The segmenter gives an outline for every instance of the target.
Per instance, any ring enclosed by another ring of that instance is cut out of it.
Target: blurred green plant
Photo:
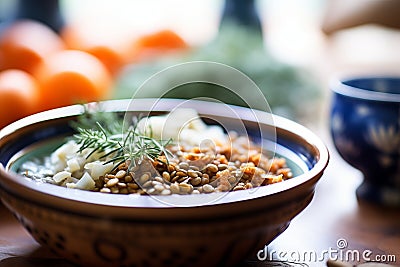
[[[221,27],[218,37],[208,44],[178,55],[170,56],[147,62],[129,65],[119,77],[116,85],[115,98],[131,98],[144,82],[153,75],[166,68],[181,63],[193,61],[209,61],[222,63],[237,69],[245,74],[256,83],[267,100],[272,112],[293,119],[302,120],[307,119],[314,114],[321,93],[312,74],[303,69],[297,68],[278,61],[271,56],[264,46],[262,38],[259,33],[247,27],[242,27],[232,24]],[[219,100],[225,103],[246,106],[245,102],[238,96],[252,95],[248,88],[242,88],[236,95],[221,87],[213,84],[197,83],[186,84],[173,89],[164,95],[164,90],[174,84],[175,77],[168,75],[154,84],[154,88],[146,88],[146,92],[141,92],[140,97],[156,97],[189,99],[199,97],[207,97]],[[215,78],[218,74],[206,68],[202,69],[196,68],[196,74],[190,73],[190,69],[182,73],[175,73],[175,76],[190,75],[200,80],[207,80],[207,76]],[[252,107],[257,108],[257,103],[252,103]]]

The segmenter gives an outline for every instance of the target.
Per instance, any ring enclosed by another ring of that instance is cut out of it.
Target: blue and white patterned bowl
[[[332,83],[331,87],[334,93],[332,102],[330,127],[334,143],[341,156],[350,164],[361,171],[364,176],[364,180],[357,190],[358,199],[364,199],[391,206],[400,206],[400,76],[398,77],[360,77],[338,80]]]

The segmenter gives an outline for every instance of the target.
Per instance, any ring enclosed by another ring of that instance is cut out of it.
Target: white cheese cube
[[[71,173],[67,171],[62,171],[57,173],[53,176],[53,180],[57,183],[59,183],[68,178],[71,177]]]
[[[95,187],[95,182],[92,178],[88,173],[85,173],[79,181],[75,184],[75,188],[86,190],[93,190]]]
[[[69,170],[71,173],[76,171],[80,170],[80,166],[79,162],[77,158],[72,158],[67,161],[67,165]]]
[[[103,162],[95,161],[96,162],[92,162],[85,164],[84,168],[88,170],[91,176],[94,180],[98,180],[100,176],[104,176],[105,174],[110,172],[114,166],[113,163],[109,163],[105,164]]]

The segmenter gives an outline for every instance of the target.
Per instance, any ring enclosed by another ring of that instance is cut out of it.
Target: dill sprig
[[[128,161],[130,162],[130,168],[146,159],[153,161],[163,155],[165,156],[166,163],[168,164],[168,157],[173,155],[166,148],[173,140],[158,140],[150,136],[145,135],[138,130],[137,125],[138,119],[133,119],[131,125],[124,127],[123,120],[116,113],[96,112],[91,115],[86,112],[71,126],[78,132],[74,136],[75,141],[80,145],[79,152],[82,152],[87,149],[91,150],[87,157],[97,153],[104,153],[100,158],[105,160],[104,165],[111,162],[114,163],[115,168],[121,164]]]

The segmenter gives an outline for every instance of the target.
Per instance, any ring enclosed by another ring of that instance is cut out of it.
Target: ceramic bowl
[[[387,205],[400,206],[400,77],[354,77],[334,81],[331,86],[333,90],[333,96],[331,114],[331,132],[336,148],[345,161],[361,171],[364,176],[364,181],[358,188],[356,193],[359,198]]]
[[[71,135],[69,122],[84,111],[81,106],[72,106],[40,113],[21,120],[3,129],[0,133],[0,193],[2,201],[34,238],[41,244],[48,247],[58,255],[84,266],[230,266],[249,258],[255,258],[256,252],[269,243],[288,227],[291,220],[305,208],[313,198],[315,187],[328,163],[329,154],[325,146],[317,136],[302,126],[283,118],[244,108],[231,107],[232,113],[222,111],[221,104],[192,101],[190,105],[202,116],[224,122],[225,126],[232,130],[243,124],[250,134],[274,130],[277,139],[262,141],[270,144],[282,156],[286,157],[297,176],[286,181],[254,190],[194,195],[174,195],[155,198],[148,196],[106,194],[65,188],[53,185],[34,182],[16,174],[13,170],[18,162],[47,146],[55,138]],[[161,100],[155,108],[152,100],[144,99],[131,106],[127,100],[104,102],[102,108],[107,111],[114,112],[122,111],[139,112],[151,110],[156,113],[167,112],[181,102],[177,100]]]

